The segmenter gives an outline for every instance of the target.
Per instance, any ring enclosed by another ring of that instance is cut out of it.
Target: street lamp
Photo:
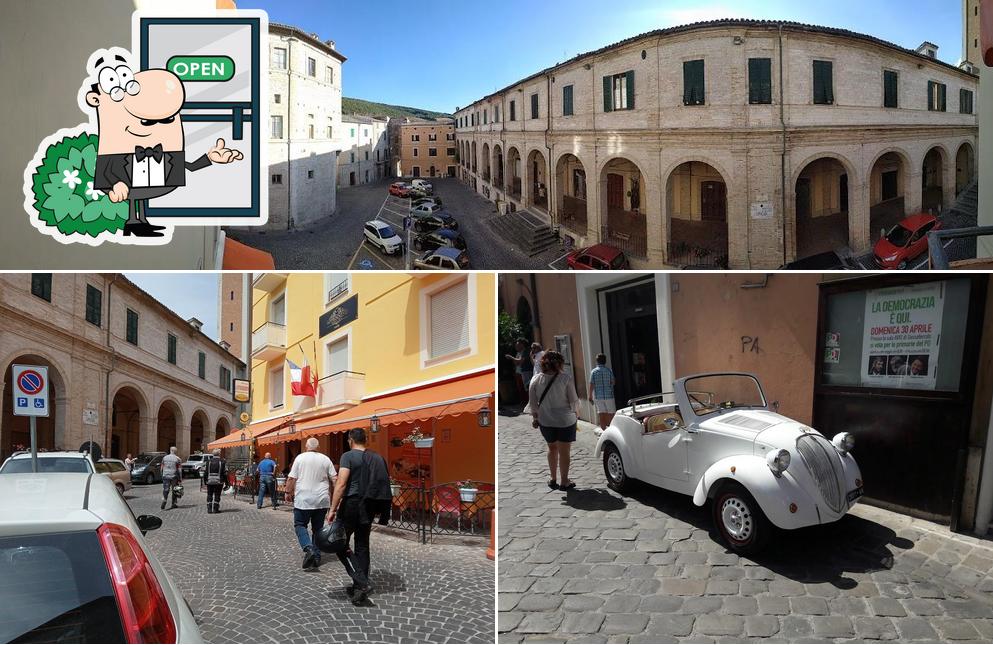
[[[380,430],[380,419],[374,414],[370,419],[370,429],[372,433],[378,433]]]
[[[479,427],[486,428],[490,426],[491,420],[491,412],[488,407],[485,406],[477,412],[477,420]]]

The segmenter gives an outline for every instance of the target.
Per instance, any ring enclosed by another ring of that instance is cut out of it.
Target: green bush
[[[77,136],[67,137],[49,146],[40,165],[32,176],[33,191],[35,198],[34,205],[40,219],[48,225],[56,227],[61,233],[87,235],[96,237],[103,232],[115,233],[121,230],[128,218],[128,205],[126,201],[114,205],[106,194],[93,188],[97,154],[98,136],[84,133]]]

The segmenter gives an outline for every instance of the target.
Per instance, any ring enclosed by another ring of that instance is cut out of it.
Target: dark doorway
[[[356,176],[354,171],[350,173],[350,185],[352,186],[356,185]]]
[[[842,174],[840,177],[840,184],[839,188],[840,196],[840,211],[847,213],[848,211],[848,178],[847,174]]]
[[[886,201],[898,197],[898,183],[899,171],[893,170],[895,171],[882,172],[881,175],[882,184],[881,189],[881,200]]]
[[[798,218],[803,217],[810,217],[811,212],[810,193],[810,179],[806,178],[801,178],[797,180],[796,191],[796,215]]]
[[[610,341],[610,363],[616,379],[615,396],[617,407],[624,407],[631,398],[662,392],[660,359],[654,282],[649,282],[606,293],[606,324]]]
[[[430,169],[430,175],[431,177],[435,177],[436,175],[436,170],[434,166],[431,166]]]
[[[701,219],[707,221],[718,221],[722,222],[726,221],[726,187],[724,183],[720,181],[705,181],[701,183]]]
[[[611,173],[607,175],[607,201],[608,209],[615,209],[624,210],[624,177],[621,175]]]

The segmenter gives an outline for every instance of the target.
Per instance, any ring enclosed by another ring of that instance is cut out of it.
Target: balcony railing
[[[348,280],[344,280],[330,289],[328,295],[327,304],[332,302],[342,295],[348,292]]]
[[[351,371],[341,371],[322,378],[318,382],[318,395],[317,404],[321,407],[336,407],[360,402],[364,394],[364,388],[365,374]]]
[[[270,322],[266,322],[254,331],[252,335],[252,358],[267,361],[275,359],[285,354],[286,346],[286,325]]]

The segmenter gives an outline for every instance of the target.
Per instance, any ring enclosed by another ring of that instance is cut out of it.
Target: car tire
[[[773,527],[754,498],[745,487],[735,481],[726,481],[720,485],[714,496],[711,509],[714,525],[723,543],[736,553],[743,555],[750,555],[760,552],[771,538]]]
[[[609,486],[619,493],[624,493],[630,489],[630,478],[627,476],[622,457],[617,447],[612,444],[607,444],[604,449],[603,460],[604,473]]]
[[[903,260],[898,264],[897,269],[899,270],[903,270],[907,269],[908,265],[908,264],[907,260]]]
[[[155,478],[153,473],[147,473],[145,477],[145,481],[146,485],[151,485],[155,483]]]

